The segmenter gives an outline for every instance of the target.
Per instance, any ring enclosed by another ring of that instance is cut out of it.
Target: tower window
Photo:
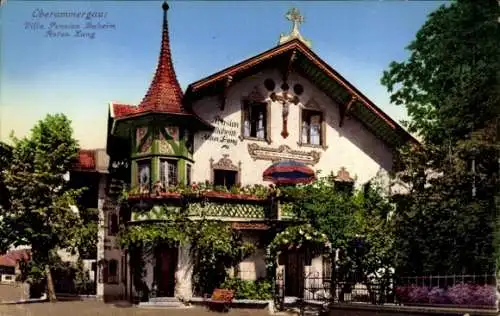
[[[137,162],[138,170],[137,182],[140,189],[149,191],[151,184],[151,165],[150,160],[141,160]]]
[[[160,181],[162,184],[164,188],[166,188],[170,186],[174,186],[178,184],[178,177],[177,160],[169,160],[164,159],[160,160]]]

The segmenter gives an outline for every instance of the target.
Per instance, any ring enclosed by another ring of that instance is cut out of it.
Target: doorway
[[[173,247],[168,247],[164,246],[159,248],[156,254],[157,280],[157,297],[173,297],[175,290],[175,274],[177,265],[178,257],[178,249]]]
[[[287,253],[286,257],[285,268],[285,296],[302,297],[304,286],[304,277],[305,257],[305,253],[301,251],[294,250]]]

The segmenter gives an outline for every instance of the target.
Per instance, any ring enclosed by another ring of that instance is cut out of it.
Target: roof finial
[[[165,0],[162,5],[163,10],[166,11],[169,9],[169,6],[167,2]]]
[[[300,13],[300,11],[296,8],[292,8],[285,15],[286,19],[292,22],[292,29],[289,35],[280,34],[279,45],[294,39],[296,38],[300,40],[309,47],[311,47],[311,42],[302,37],[302,36],[299,31],[299,25],[305,22],[304,18]]]

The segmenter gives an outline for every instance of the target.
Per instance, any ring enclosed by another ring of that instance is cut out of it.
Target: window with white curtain
[[[162,159],[160,161],[160,181],[163,187],[166,188],[170,186],[174,186],[178,184],[177,161],[178,160]]]
[[[244,103],[243,110],[243,131],[244,137],[248,137],[262,139],[266,139],[267,113],[267,103],[250,102],[248,101]]]
[[[322,145],[322,124],[323,120],[322,113],[317,111],[307,110],[303,110],[302,115],[302,120],[301,143],[303,144],[318,145]]]

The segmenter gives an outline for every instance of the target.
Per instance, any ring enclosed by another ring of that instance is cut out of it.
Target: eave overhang
[[[226,79],[230,77],[233,83],[243,79],[266,68],[286,65],[290,60],[292,55],[295,54],[295,59],[291,68],[310,80],[341,107],[341,122],[346,115],[352,115],[359,119],[369,130],[393,148],[407,143],[420,144],[417,140],[386,114],[356,88],[298,39],[294,39],[260,54],[191,84],[187,88],[184,99],[186,104],[190,104],[206,96],[219,95],[224,92]]]
[[[108,135],[114,135],[118,136],[123,135],[126,131],[122,131],[122,127],[125,127],[125,130],[128,130],[127,126],[131,124],[141,124],[145,122],[159,121],[163,122],[167,122],[170,120],[175,125],[187,127],[196,131],[203,130],[209,131],[214,129],[214,126],[195,114],[189,113],[170,113],[151,111],[147,111],[125,116],[115,117],[113,112],[114,104],[110,103],[110,107],[108,125]]]

